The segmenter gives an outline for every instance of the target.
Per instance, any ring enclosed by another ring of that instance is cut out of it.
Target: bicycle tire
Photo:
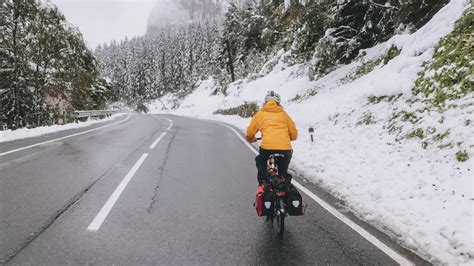
[[[279,228],[279,234],[282,238],[284,232],[285,222],[285,217],[284,215],[280,215],[279,218],[280,221],[279,222],[280,227]]]
[[[277,226],[279,230],[278,234],[282,237],[284,232],[285,220],[285,213],[280,213],[276,218],[277,222]],[[275,205],[277,210],[281,210],[280,201],[278,198]]]

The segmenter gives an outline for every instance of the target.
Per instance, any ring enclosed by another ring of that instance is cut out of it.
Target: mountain
[[[149,16],[147,33],[157,28],[160,29],[172,26],[183,26],[207,20],[218,20],[222,19],[224,12],[224,7],[227,1],[221,0],[158,0]]]

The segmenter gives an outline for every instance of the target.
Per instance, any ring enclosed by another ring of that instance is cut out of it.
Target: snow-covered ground
[[[14,140],[35,137],[56,132],[72,129],[87,127],[94,124],[101,123],[113,120],[117,118],[126,114],[127,113],[117,113],[107,118],[101,119],[90,119],[84,122],[75,123],[71,123],[63,125],[56,125],[39,127],[30,129],[26,128],[16,130],[12,130],[0,131],[0,143]]]
[[[393,236],[401,243],[435,263],[446,264],[474,264],[474,223],[473,216],[474,204],[473,183],[474,161],[459,162],[454,155],[456,147],[440,149],[433,144],[423,148],[419,141],[412,139],[398,139],[388,132],[389,121],[395,111],[405,109],[413,87],[424,62],[431,59],[436,45],[440,39],[452,31],[455,21],[460,18],[467,5],[467,0],[453,0],[425,26],[413,34],[397,35],[387,42],[367,50],[366,61],[382,55],[393,45],[400,49],[401,53],[387,64],[376,68],[368,74],[352,81],[342,81],[363,63],[359,61],[340,68],[315,81],[309,81],[307,73],[308,66],[302,65],[286,67],[282,59],[284,54],[280,53],[276,60],[280,60],[271,73],[255,80],[239,80],[228,87],[227,96],[210,94],[214,89],[213,79],[202,82],[198,89],[184,99],[178,109],[169,110],[174,96],[169,95],[149,105],[150,111],[156,113],[169,113],[225,121],[245,130],[251,120],[235,116],[212,115],[214,111],[238,106],[245,102],[257,102],[260,106],[267,90],[275,90],[282,96],[284,108],[294,118],[301,136],[294,144],[293,169],[311,181],[318,184],[346,202],[357,215]],[[450,129],[448,140],[462,142],[463,147],[472,158],[474,154],[474,124],[464,125],[467,118],[472,120],[473,106],[469,106],[464,109],[452,109],[442,114],[428,113],[419,121],[426,126],[437,122],[439,116],[444,116],[443,121],[450,121],[441,126]],[[368,96],[388,96],[403,94],[399,100],[368,104]],[[311,142],[307,132],[309,127],[315,127],[315,142]],[[363,118],[370,118],[365,123]]]

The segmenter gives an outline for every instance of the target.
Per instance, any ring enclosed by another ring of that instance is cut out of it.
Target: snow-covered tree
[[[169,18],[168,22],[150,27],[146,36],[100,46],[96,51],[102,75],[109,78],[121,97],[132,104],[171,93],[181,97],[192,91],[197,83],[211,75],[222,85],[219,90],[225,93],[225,86],[233,81],[261,72],[263,66],[272,68],[267,62],[283,50],[287,52],[284,59],[290,64],[312,62],[315,76],[324,75],[336,65],[351,62],[357,55],[360,50],[384,41],[394,35],[397,30],[418,27],[423,23],[414,23],[416,17],[425,20],[431,15],[425,16],[423,12],[431,14],[445,3],[437,4],[430,0],[414,0],[405,5],[401,1],[379,0],[364,1],[348,0],[335,1],[323,0],[253,0],[229,1],[222,24],[216,19],[201,12],[203,7],[213,3],[207,1],[181,0],[167,2],[176,13],[176,17]],[[174,19],[178,19],[181,23],[173,23]],[[180,18],[184,14],[187,19]],[[407,12],[408,17],[402,15]]]
[[[404,1],[382,0],[370,0],[366,1],[352,0],[344,0],[332,5],[334,20],[331,27],[326,32],[324,39],[320,41],[320,45],[334,52],[330,54],[325,53],[321,53],[321,48],[317,49],[315,54],[316,60],[315,72],[323,74],[333,66],[340,64],[345,64],[351,62],[358,54],[360,50],[371,47],[387,40],[397,32],[406,29],[415,30],[425,24],[439,9],[449,1],[443,0],[438,1],[434,0],[427,1],[423,0]],[[323,58],[324,54],[331,58]],[[321,64],[326,61],[329,65]]]
[[[32,0],[6,0],[1,2],[0,17],[0,74],[0,95],[2,124],[15,129],[27,126],[37,126],[56,122],[66,119],[72,109],[85,109],[91,107],[90,88],[98,80],[98,75],[95,58],[86,47],[79,31],[68,24],[64,17],[54,5]]]
[[[119,44],[113,42],[109,45],[104,45],[97,48],[95,54],[98,59],[102,76],[110,78],[114,88],[118,88],[120,97],[132,105],[136,105],[141,102],[161,96],[167,93],[174,93],[181,97],[194,88],[194,86],[201,78],[205,78],[215,72],[217,67],[214,63],[217,57],[216,45],[219,32],[216,22],[211,20],[182,26],[171,26],[167,28],[156,29],[152,34],[123,41]]]

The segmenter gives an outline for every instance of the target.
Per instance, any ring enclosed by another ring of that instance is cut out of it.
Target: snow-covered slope
[[[405,245],[435,263],[448,264],[474,264],[474,222],[473,218],[474,198],[472,177],[474,169],[473,158],[463,162],[456,155],[458,151],[464,151],[472,157],[474,153],[474,124],[470,123],[474,110],[474,96],[472,92],[458,101],[460,107],[450,108],[444,111],[428,110],[417,113],[416,121],[407,122],[413,116],[407,110],[424,104],[408,100],[413,98],[412,90],[424,63],[432,58],[438,42],[453,30],[455,23],[463,14],[469,1],[453,0],[425,26],[413,34],[396,35],[387,42],[365,51],[365,56],[349,65],[345,65],[315,81],[309,81],[307,65],[285,66],[284,61],[285,53],[281,52],[273,60],[274,67],[270,73],[262,72],[258,77],[234,82],[227,90],[227,96],[210,94],[215,90],[215,82],[211,79],[204,82],[174,110],[169,109],[174,98],[171,94],[150,105],[151,112],[160,113],[165,112],[221,120],[234,124],[244,130],[249,123],[249,119],[233,116],[213,115],[214,111],[238,106],[246,102],[255,102],[261,105],[266,91],[271,89],[280,93],[286,110],[294,119],[300,132],[300,139],[293,144],[295,152],[291,166],[310,181],[315,182],[343,200],[354,213],[388,233]],[[449,134],[424,133],[443,139],[439,145],[419,140],[417,127],[438,129],[438,133],[448,130]],[[311,142],[306,130],[310,127],[316,128],[315,141]],[[442,143],[456,143],[447,147]]]

